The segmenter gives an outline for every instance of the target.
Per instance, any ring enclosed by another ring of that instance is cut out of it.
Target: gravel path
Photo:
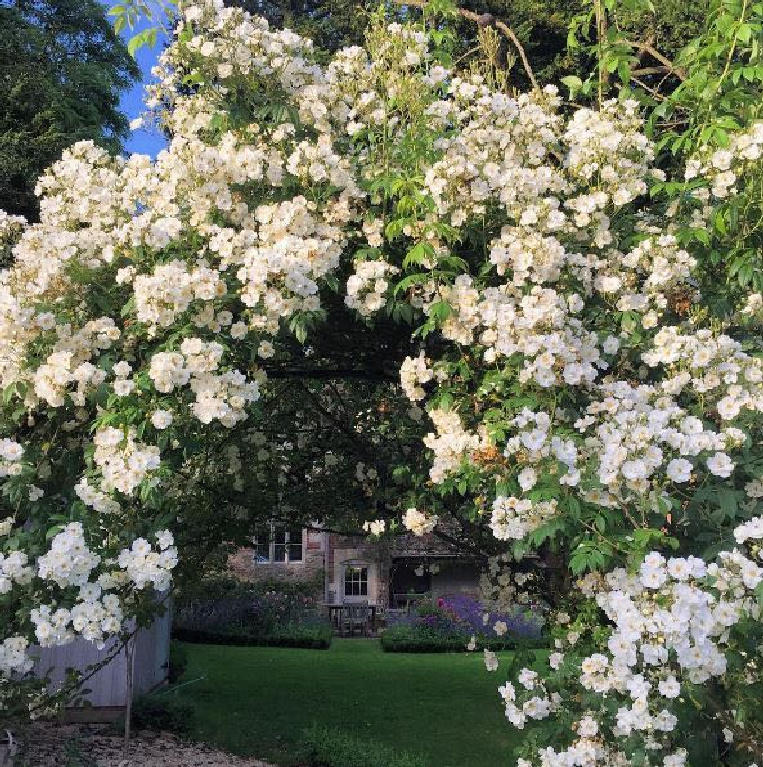
[[[38,723],[19,736],[21,746],[14,762],[15,767],[273,767],[259,760],[237,757],[203,745],[184,743],[173,735],[165,733],[138,732],[125,749],[123,739],[108,727],[93,725],[58,725]]]

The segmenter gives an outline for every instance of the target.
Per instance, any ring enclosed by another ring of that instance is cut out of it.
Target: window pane
[[[254,558],[256,563],[265,563],[269,562],[269,546],[267,538],[257,538],[255,541],[255,551]]]
[[[345,577],[344,581],[345,591],[345,596],[367,596],[368,592],[368,567],[348,566],[345,570]]]
[[[289,562],[299,562],[303,560],[302,549],[302,531],[300,527],[295,529],[292,529],[287,532],[287,539],[289,542]]]
[[[283,528],[276,528],[274,532],[274,540],[276,544],[284,544],[286,541],[286,530]]]
[[[277,543],[273,547],[273,562],[286,562],[286,545]]]

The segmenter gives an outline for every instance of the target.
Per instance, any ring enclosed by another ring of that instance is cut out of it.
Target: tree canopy
[[[0,210],[34,219],[37,215],[34,187],[43,170],[59,157],[63,149],[80,140],[93,140],[113,152],[119,151],[128,129],[128,121],[119,109],[120,91],[128,87],[138,76],[138,68],[106,18],[103,6],[95,0],[4,0],[0,4]]]

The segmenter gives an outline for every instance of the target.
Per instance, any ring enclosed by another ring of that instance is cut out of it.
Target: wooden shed
[[[67,710],[67,717],[79,721],[105,721],[118,717],[126,707],[128,692],[127,654],[123,647],[108,664],[96,672],[83,685],[83,689],[90,691],[82,694],[76,706]],[[168,673],[171,620],[171,611],[167,610],[148,628],[139,630],[133,641],[133,698],[152,690],[164,682]],[[53,687],[65,679],[67,667],[84,672],[113,653],[119,643],[114,639],[99,651],[94,643],[81,639],[64,646],[51,648],[36,648],[34,654],[37,658],[33,673],[43,677],[49,674]]]

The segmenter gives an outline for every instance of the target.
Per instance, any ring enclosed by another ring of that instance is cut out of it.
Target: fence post
[[[128,638],[125,645],[126,687],[125,715],[124,736],[125,748],[129,742],[131,725],[131,716],[133,696],[134,664],[134,659],[135,655],[134,648],[135,639],[137,631]]]

